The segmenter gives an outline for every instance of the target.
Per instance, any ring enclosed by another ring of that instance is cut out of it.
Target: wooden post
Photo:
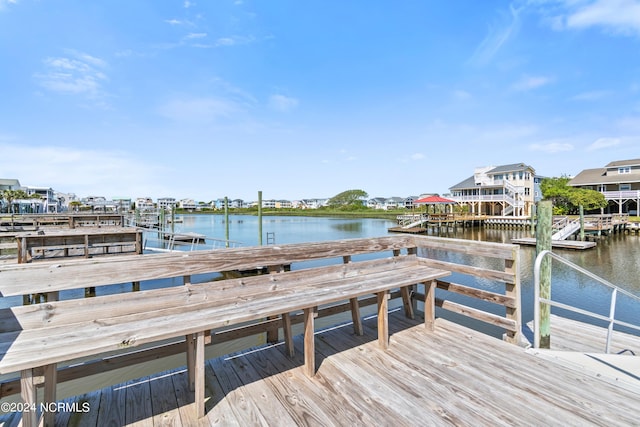
[[[536,206],[534,203],[531,208],[531,213],[530,228],[531,236],[535,236],[535,232],[536,226],[535,228],[536,214]]]
[[[506,307],[506,317],[511,320],[515,321],[517,326],[515,332],[506,332],[503,339],[508,342],[518,345],[520,342],[520,336],[522,328],[521,301],[521,287],[519,270],[520,268],[520,249],[516,246],[512,252],[512,259],[505,260],[505,272],[509,273],[513,273],[515,278],[513,283],[505,283],[505,295],[511,297],[516,302],[514,307]]]
[[[22,427],[36,427],[38,423],[36,407],[37,403],[36,398],[36,387],[33,369],[21,370],[21,379],[20,384],[22,401],[24,405],[22,413]]]
[[[228,202],[228,198],[229,197],[225,196],[224,203],[224,207],[225,227],[225,247],[229,248],[229,236],[230,238],[229,231],[229,221]]]
[[[262,191],[258,191],[258,245],[262,247]]]
[[[304,323],[304,371],[307,377],[313,377],[315,374],[315,357],[314,334],[314,323],[315,311],[314,307],[303,309]]]
[[[388,348],[389,340],[388,315],[388,307],[389,291],[384,291],[376,294],[377,295],[378,317],[378,341],[379,347],[385,350]]]
[[[545,250],[551,250],[552,222],[552,202],[547,200],[539,202],[538,215],[538,219],[536,231],[536,255]],[[540,303],[540,324],[536,326],[540,329],[540,348],[550,349],[550,306],[547,304]],[[551,299],[551,258],[546,257],[541,261],[540,272],[540,298]]]
[[[195,334],[194,376],[194,399],[197,417],[202,418],[205,414],[205,331],[201,331]]]
[[[584,209],[582,205],[579,206],[580,224],[580,241],[584,241],[585,239],[584,219]]]
[[[57,374],[57,364],[49,364],[44,367],[44,377],[45,381],[44,386],[44,394],[43,399],[45,406],[56,402]],[[55,411],[45,411],[43,415],[44,426],[54,426],[55,422]]]
[[[285,342],[285,346],[287,350],[288,357],[294,357],[295,353],[294,343],[293,339],[292,330],[292,325],[291,320],[290,313],[282,313],[282,321],[283,333]]]
[[[435,325],[435,292],[437,285],[437,280],[432,280],[432,281],[424,283],[425,291],[424,309],[425,323],[425,328],[429,331],[434,331]]]

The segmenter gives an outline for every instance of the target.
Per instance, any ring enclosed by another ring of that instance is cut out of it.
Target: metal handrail
[[[615,307],[618,293],[621,293],[640,302],[640,297],[616,286],[608,281],[585,269],[571,262],[548,250],[543,250],[537,255],[534,266],[534,348],[539,348],[540,344],[540,304],[543,303],[608,322],[608,329],[605,349],[605,353],[609,353],[614,324],[640,331],[640,326],[621,321],[615,319]],[[605,316],[545,298],[540,298],[540,270],[542,261],[546,255],[601,283],[612,289],[609,316]]]

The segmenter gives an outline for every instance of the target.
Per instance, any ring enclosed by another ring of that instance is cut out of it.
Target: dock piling
[[[544,200],[538,203],[538,218],[536,230],[536,253],[537,255],[546,250],[551,250],[552,222],[552,202]],[[550,349],[550,305],[540,302],[540,324],[538,325],[540,332],[540,344],[539,348]],[[550,291],[551,287],[551,257],[546,257],[541,261],[540,276],[540,297],[546,299],[551,299]]]

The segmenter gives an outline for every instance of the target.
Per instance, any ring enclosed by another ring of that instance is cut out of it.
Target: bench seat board
[[[346,240],[258,247],[236,248],[178,253],[140,255],[133,258],[64,260],[64,262],[44,261],[34,264],[0,265],[0,295],[4,297],[36,293],[45,293],[65,290],[176,277],[226,271],[259,269],[266,266],[287,265],[292,263],[320,259],[340,258],[345,256],[406,249],[415,247],[411,238],[394,236],[368,239],[350,239]]]
[[[107,317],[112,318],[145,312],[175,308],[182,310],[188,305],[215,300],[232,299],[250,292],[255,296],[280,288],[317,284],[332,280],[416,266],[418,261],[414,255],[389,258],[294,271],[267,276],[263,275],[209,282],[195,285],[179,286],[121,294],[108,295],[87,299],[78,299],[12,307],[0,310],[0,333],[60,325],[64,326]]]
[[[357,274],[335,277],[335,271],[331,272],[333,278],[324,277],[327,281],[311,280],[307,283],[297,275],[285,273],[242,279],[246,282],[259,279],[268,279],[271,289],[262,288],[257,292],[248,285],[236,286],[226,289],[231,295],[227,298],[221,298],[220,288],[212,294],[210,289],[204,289],[202,293],[189,291],[199,285],[184,286],[188,295],[199,295],[195,303],[189,302],[182,307],[139,312],[114,318],[108,317],[85,321],[0,334],[0,374],[8,373],[143,344],[268,317],[370,294],[429,281],[449,275],[447,271],[401,262],[398,267],[366,274]],[[103,297],[97,297],[81,301],[91,302]],[[288,276],[292,276],[294,285],[288,282]]]

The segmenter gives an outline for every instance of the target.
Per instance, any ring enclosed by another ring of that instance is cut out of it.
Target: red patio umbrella
[[[456,201],[449,199],[444,198],[437,195],[433,195],[420,199],[414,201],[414,204],[427,204],[425,205],[434,204],[454,204],[457,202]]]
[[[435,212],[435,205],[451,205],[456,204],[456,201],[438,196],[439,195],[434,195],[423,198],[414,201],[414,205],[434,205],[434,214]]]

